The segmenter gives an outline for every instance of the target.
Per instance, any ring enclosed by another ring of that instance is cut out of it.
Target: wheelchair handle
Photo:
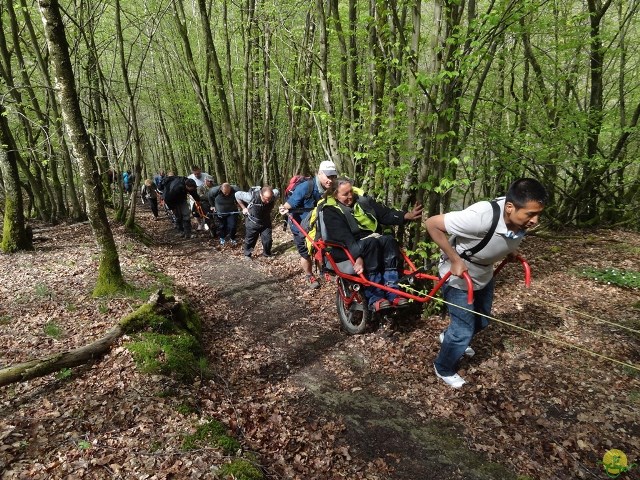
[[[473,294],[473,283],[470,276],[466,270],[462,275],[462,277],[465,281],[467,285],[467,304],[473,304],[474,295]],[[439,286],[444,284],[449,278],[452,274],[449,270],[442,278],[438,284]]]
[[[531,270],[530,266],[526,260],[520,255],[516,255],[516,259],[521,263],[524,271],[524,279],[526,287],[530,287],[531,281]],[[507,263],[512,263],[513,261],[508,258],[505,258],[494,271],[493,275],[496,276],[502,269]]]

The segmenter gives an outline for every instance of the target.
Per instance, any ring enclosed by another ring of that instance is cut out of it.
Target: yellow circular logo
[[[628,470],[627,465],[627,458],[624,452],[620,450],[616,449],[611,449],[604,454],[602,461],[603,466],[607,474],[614,476],[618,476],[619,474]]]

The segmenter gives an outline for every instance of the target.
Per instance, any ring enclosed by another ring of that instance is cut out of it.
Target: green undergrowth
[[[208,377],[208,366],[198,340],[188,332],[173,334],[161,334],[153,332],[146,332],[138,335],[136,340],[127,345],[128,350],[132,352],[136,364],[143,373],[173,376],[185,382],[190,382],[199,377]]]
[[[127,232],[133,236],[144,245],[149,247],[154,245],[153,237],[148,234],[139,224],[135,223],[133,226],[125,225]]]
[[[227,464],[220,467],[219,473],[226,478],[230,476],[237,480],[260,480],[264,478],[262,473],[251,461],[242,458],[238,458]]]
[[[218,472],[223,478],[231,477],[237,480],[262,480],[264,476],[260,469],[256,465],[255,458],[250,454],[243,454],[241,443],[227,432],[227,427],[222,423],[214,419],[208,419],[205,423],[198,425],[194,433],[184,435],[182,443],[182,450],[187,451],[209,447],[221,449],[225,455],[233,457],[231,461],[220,466]]]
[[[54,322],[53,321],[49,321],[44,325],[43,330],[44,334],[52,338],[57,339],[61,338],[63,334],[63,332],[61,328]]]
[[[193,310],[185,304],[177,302],[164,314],[157,313],[152,304],[145,304],[126,317],[120,322],[126,333],[132,335],[132,341],[126,344],[126,348],[131,352],[138,368],[144,373],[171,376],[188,383],[199,377],[209,377],[209,368],[201,344],[201,323],[199,318]]]
[[[183,436],[182,449],[187,451],[209,446],[222,448],[226,455],[233,455],[241,449],[240,443],[235,439],[227,434],[227,430],[224,424],[216,420],[210,419],[205,423],[198,426],[193,434]]]
[[[155,282],[157,282],[157,288],[161,288],[169,295],[171,295],[174,289],[174,283],[173,278],[161,271],[151,264],[146,263],[141,266],[143,271],[149,275],[154,278]]]
[[[600,283],[608,285],[613,285],[619,287],[631,289],[640,289],[640,272],[629,270],[624,270],[613,268],[599,269],[591,267],[587,267],[577,271],[577,274],[582,277],[592,279]]]
[[[614,251],[622,252],[626,255],[640,255],[640,246],[633,245],[626,243],[609,243],[608,248]]]
[[[124,281],[119,279],[113,279],[109,277],[100,277],[100,275],[92,292],[92,297],[97,298],[119,296],[123,294],[127,296],[131,296],[135,292],[135,288]]]

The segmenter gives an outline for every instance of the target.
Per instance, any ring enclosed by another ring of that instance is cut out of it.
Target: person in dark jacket
[[[419,203],[409,212],[389,208],[376,202],[373,198],[367,196],[359,189],[353,187],[353,183],[349,178],[336,178],[327,194],[327,201],[322,205],[323,227],[323,239],[344,245],[355,260],[353,267],[356,274],[363,273],[368,280],[394,288],[398,287],[400,260],[401,256],[397,242],[392,235],[382,233],[381,225],[401,225],[406,222],[421,219],[422,207]],[[366,287],[364,293],[371,310],[377,311],[397,306],[402,306],[408,303],[407,299],[375,287]],[[338,262],[348,260],[346,254],[339,249],[333,249],[332,254]]]
[[[211,188],[207,193],[207,197],[211,211],[215,212],[218,225],[218,230],[220,245],[225,245],[226,241],[230,242],[233,247],[237,244],[235,237],[236,236],[238,215],[238,205],[234,194],[240,189],[225,182],[222,185]]]
[[[187,196],[190,195],[195,201],[199,202],[200,198],[197,193],[197,189],[196,182],[192,179],[179,176],[165,178],[163,185],[163,197],[166,204],[173,212],[176,217],[176,227],[181,233],[181,238],[195,238],[192,234],[191,219],[191,210]]]
[[[236,200],[246,218],[245,227],[244,255],[246,259],[251,259],[252,252],[257,242],[258,236],[260,236],[263,248],[263,257],[271,257],[272,237],[272,220],[271,215],[275,204],[275,200],[279,195],[279,191],[269,186],[262,187],[254,187],[249,191],[238,191],[235,195]]]

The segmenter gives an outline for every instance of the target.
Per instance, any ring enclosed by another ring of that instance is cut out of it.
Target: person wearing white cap
[[[290,214],[300,225],[307,216],[308,216],[327,189],[331,186],[332,182],[338,175],[336,164],[332,161],[326,160],[321,162],[316,176],[308,180],[297,185],[287,200],[279,208],[279,212],[283,215]],[[300,262],[302,270],[305,274],[310,287],[315,289],[320,287],[318,280],[312,273],[312,262],[307,247],[304,234],[289,220],[289,226],[293,235],[294,243],[300,255]]]

